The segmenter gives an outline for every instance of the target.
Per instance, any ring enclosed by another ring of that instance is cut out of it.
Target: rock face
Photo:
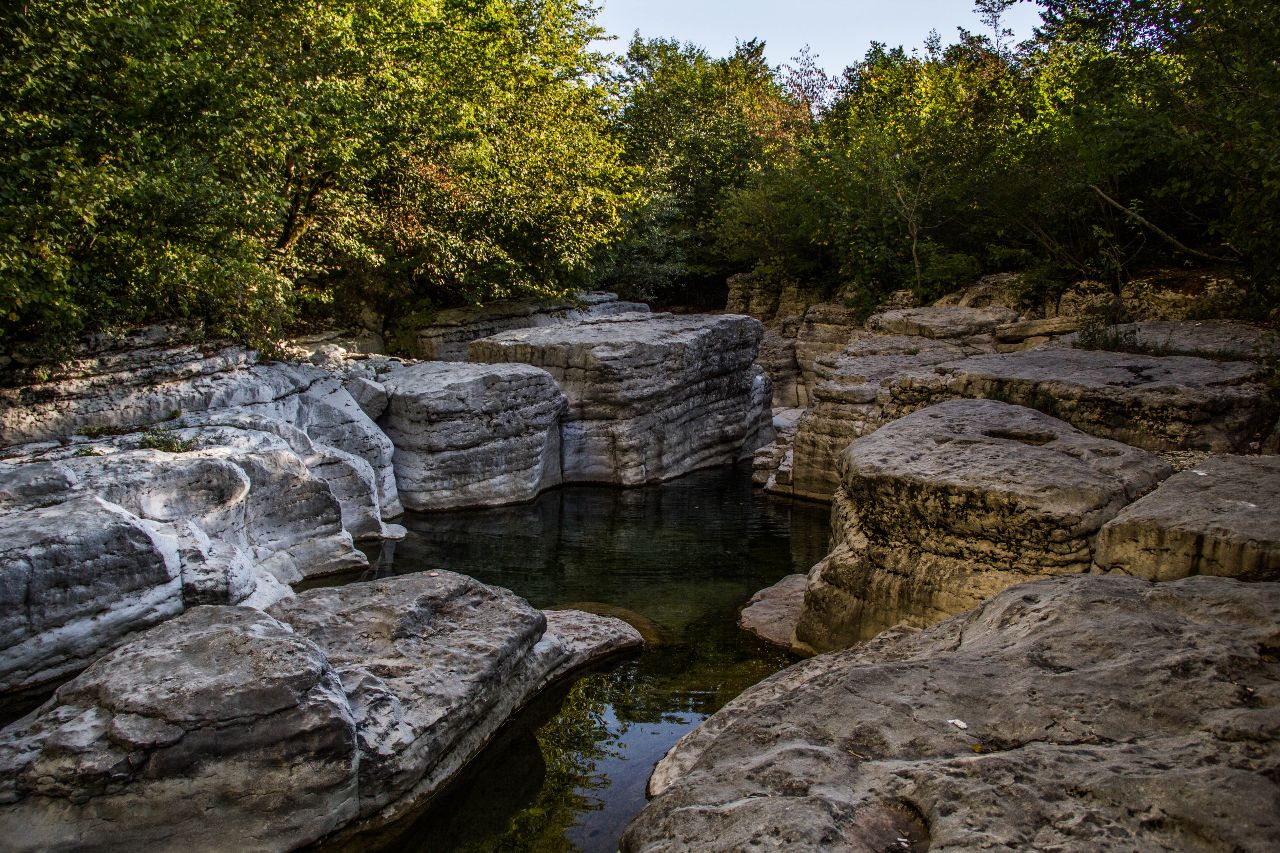
[[[527,300],[518,300],[499,302],[481,309],[462,308],[440,312],[432,323],[420,329],[416,336],[415,357],[430,361],[464,361],[468,359],[468,346],[473,341],[511,330],[575,323],[586,319],[649,311],[648,307],[642,303],[618,301],[616,294],[595,292],[580,294],[578,299],[549,303]]]
[[[623,622],[577,612],[545,616],[511,594],[452,573],[442,572],[304,593],[265,612],[243,607],[199,607],[145,633],[62,686],[52,700],[0,734],[0,825],[12,850],[220,850],[232,836],[239,850],[295,849],[348,827],[368,827],[390,819],[448,780],[521,705],[548,682],[604,655],[640,645],[638,634]],[[209,814],[217,814],[218,832],[209,832]]]
[[[395,446],[394,465],[402,502],[412,510],[429,510],[463,506],[481,506],[524,501],[561,482],[560,418],[566,406],[565,398],[548,372],[523,364],[464,364],[424,362],[389,375],[386,383],[389,405],[379,422]]]
[[[1276,358],[1280,353],[1280,337],[1276,332],[1245,324],[1222,321],[1183,322],[1152,320],[1104,327],[1095,333],[1108,337],[1125,347],[1154,354],[1200,356],[1221,360],[1258,361]],[[1074,334],[1060,339],[1065,345],[1080,346],[1081,334]]]
[[[1168,465],[1149,453],[1111,441],[1094,438],[1040,412],[993,401],[960,400],[930,407],[894,422],[852,443],[841,458],[842,487],[847,504],[836,541],[846,543],[814,569],[795,637],[806,650],[827,650],[866,640],[901,621],[921,627],[969,609],[1003,589],[1034,578],[1089,571],[1098,530],[1125,507],[1172,473]]]
[[[1123,573],[1151,580],[1171,580],[1198,574],[1233,577],[1243,580],[1280,580],[1280,457],[1215,456],[1165,481],[1159,488],[1124,509],[1100,531],[1095,562],[1097,571]]]
[[[999,325],[1012,323],[1018,319],[1017,311],[997,306],[982,307],[944,306],[933,307],[890,310],[871,316],[866,323],[868,329],[890,334],[947,339],[964,338],[993,333]]]
[[[793,644],[794,629],[802,613],[808,580],[807,575],[793,574],[785,577],[772,586],[756,593],[740,614],[739,624],[741,628],[774,645],[790,649]]]
[[[696,469],[749,457],[758,447],[772,439],[771,390],[767,377],[753,364],[763,331],[755,319],[732,315],[692,317],[624,315],[577,324],[509,332],[472,343],[471,358],[480,363],[527,363],[549,372],[569,400],[561,431],[563,481],[633,485],[675,477]]]
[[[1010,589],[974,611],[920,633],[892,632],[865,646],[804,661],[751,688],[678,743],[658,765],[649,784],[655,798],[626,831],[621,846],[626,852],[833,850],[837,851],[1034,849],[1259,850],[1280,846],[1280,794],[1273,771],[1280,756],[1280,665],[1276,661],[1280,586],[1199,577],[1157,586],[1137,579],[1085,577],[1044,580]]]

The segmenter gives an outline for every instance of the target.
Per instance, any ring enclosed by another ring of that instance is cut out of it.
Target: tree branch
[[[1130,218],[1149,229],[1181,252],[1210,261],[1225,263],[1234,263],[1237,259],[1224,258],[1212,255],[1190,248],[1165,231],[1136,212],[1124,206],[1108,195],[1094,184],[1087,185],[1103,200]]]

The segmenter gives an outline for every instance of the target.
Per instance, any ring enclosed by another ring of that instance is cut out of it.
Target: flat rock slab
[[[489,506],[526,501],[561,482],[560,419],[567,402],[550,373],[525,364],[482,364],[423,362],[389,374],[384,383],[388,396],[388,406],[378,421],[395,447],[393,462],[402,503],[412,510],[432,510],[469,506]]]
[[[1175,321],[1151,320],[1105,327],[1098,333],[1116,344],[1157,355],[1201,356],[1218,360],[1264,361],[1280,355],[1280,333],[1257,326],[1225,321]],[[1081,335],[1077,334],[1062,338],[1061,343],[1079,347]]]
[[[488,363],[519,362],[549,371],[569,400],[562,427],[564,482],[600,482],[632,485],[675,477],[696,469],[746,458],[773,437],[770,412],[772,391],[767,378],[754,362],[764,330],[758,320],[736,315],[685,316],[627,314],[582,323],[509,332],[472,343],[471,360]]]
[[[874,315],[867,320],[867,328],[888,334],[917,336],[931,338],[963,338],[992,333],[999,326],[1018,320],[1017,312],[1001,306],[975,307],[949,306],[933,306],[918,308],[894,309]]]
[[[805,593],[808,583],[807,575],[793,574],[785,577],[772,586],[756,593],[740,613],[738,626],[763,640],[786,649],[791,649],[794,630],[803,609]]]
[[[1049,850],[1262,850],[1280,847],[1280,792],[1273,773],[1280,756],[1280,665],[1275,658],[1280,586],[1199,577],[1157,586],[1137,579],[1083,576],[1039,581],[1008,590],[978,609],[922,632],[892,632],[865,646],[800,663],[751,688],[684,738],[660,761],[649,783],[653,799],[621,839],[625,853],[693,851]]]
[[[1186,356],[1158,356],[1063,347],[1036,349],[1007,354],[983,355],[937,365],[935,378],[921,381],[908,379],[898,391],[900,402],[909,405],[921,399],[964,398],[997,399],[1046,411],[1089,433],[1152,450],[1212,450],[1218,452],[1239,452],[1256,445],[1275,423],[1275,404],[1265,383],[1265,368],[1246,362],[1222,362]]]
[[[922,409],[853,442],[841,457],[842,490],[851,507],[843,537],[865,536],[866,547],[849,550],[816,573],[796,634],[811,649],[826,650],[869,638],[903,620],[920,627],[968,609],[1005,588],[1038,577],[1089,571],[1099,528],[1173,472],[1169,465],[1146,451],[1091,436],[1038,411],[988,400],[955,400]]]
[[[1280,457],[1216,456],[1166,480],[1159,488],[1127,507],[1103,527],[1097,543],[1096,570],[1134,575],[1151,580],[1171,580],[1198,574],[1253,580],[1280,580]]]

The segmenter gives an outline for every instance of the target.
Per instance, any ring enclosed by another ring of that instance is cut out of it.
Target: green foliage
[[[183,439],[176,435],[171,429],[160,427],[155,427],[144,432],[139,442],[139,448],[146,449],[152,449],[168,453],[183,453],[192,451],[199,445],[195,438]]]
[[[36,0],[0,11],[0,323],[0,340],[8,347],[64,342],[82,331],[167,318],[203,319],[208,331],[264,343],[295,316],[331,313],[369,302],[385,309],[408,298],[464,303],[519,292],[558,293],[583,279],[596,246],[607,239],[629,199],[627,177],[605,125],[609,93],[598,81],[604,59],[590,50],[592,9],[572,0]]]

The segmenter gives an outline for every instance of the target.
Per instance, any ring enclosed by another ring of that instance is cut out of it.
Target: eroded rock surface
[[[803,610],[805,594],[809,580],[804,574],[793,574],[785,577],[772,586],[757,592],[743,609],[739,617],[739,627],[772,644],[788,649],[792,648],[794,629]]]
[[[860,546],[848,545],[815,567],[795,636],[804,648],[821,651],[865,640],[902,621],[921,627],[969,609],[1007,587],[1039,577],[1089,571],[1099,528],[1172,472],[1156,455],[1112,441],[1095,438],[1040,412],[993,401],[959,400],[932,406],[894,422],[852,443],[840,458],[842,489],[848,503],[837,542],[865,539]]]
[[[884,311],[869,318],[866,325],[868,329],[888,334],[914,336],[938,339],[968,338],[992,333],[999,326],[1017,321],[1019,314],[1014,310],[999,306],[977,307],[955,306],[934,306]]]
[[[1264,850],[1280,846],[1280,792],[1274,774],[1280,751],[1280,663],[1276,663],[1280,586],[1199,577],[1156,586],[1137,579],[1082,576],[1041,581],[1009,589],[976,610],[920,633],[890,632],[868,645],[807,660],[751,688],[678,743],[658,765],[649,784],[655,798],[627,830],[621,846],[627,853],[689,851],[1088,849],[1195,850]]]
[[[453,573],[439,572],[307,593],[276,605],[270,614],[247,607],[199,607],[142,634],[60,687],[52,700],[0,733],[0,828],[12,850],[224,850],[232,837],[238,850],[286,850],[392,819],[446,782],[520,706],[547,684],[579,667],[642,643],[636,631],[618,620],[571,612],[544,615],[510,593]]]
[[[561,482],[560,419],[567,402],[549,373],[525,364],[473,364],[424,362],[390,374],[385,383],[390,404],[379,422],[395,446],[394,463],[401,498],[409,509],[426,510],[465,506],[482,506],[525,501]]]
[[[569,400],[561,431],[564,482],[597,482],[633,485],[675,477],[696,469],[748,457],[760,446],[772,439],[771,388],[767,377],[753,364],[763,332],[759,321],[736,315],[688,317],[625,314],[611,318],[505,333],[472,343],[471,360],[488,363],[525,363],[549,372]]]
[[[1280,457],[1216,456],[1170,478],[1152,492],[1123,510],[1103,527],[1099,536],[1095,561],[1097,571],[1123,573],[1151,580],[1171,580],[1198,574],[1232,577],[1244,580],[1280,580]]]

